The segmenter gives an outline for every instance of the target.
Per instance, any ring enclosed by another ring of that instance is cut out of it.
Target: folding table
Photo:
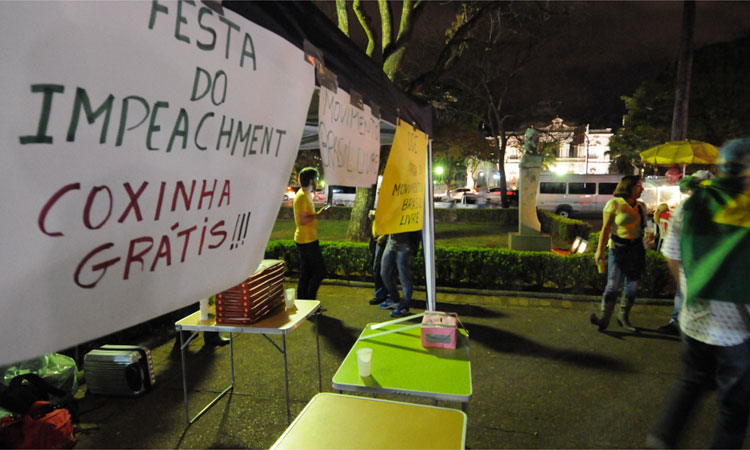
[[[460,402],[464,411],[472,394],[471,368],[468,333],[463,329],[458,330],[456,349],[436,348],[424,348],[421,343],[421,332],[418,326],[407,329],[402,323],[383,326],[375,330],[369,329],[373,324],[367,325],[333,377],[333,388],[340,391],[354,391],[375,394],[397,394],[423,397],[433,399],[437,404],[437,400]],[[370,377],[359,377],[356,350],[367,346],[373,349]],[[389,334],[383,334],[396,329],[402,330]]]
[[[459,449],[463,449],[465,445],[467,418],[465,413],[455,409],[328,393],[322,393],[315,396],[270,449]]]
[[[233,333],[261,334],[283,355],[286,393],[287,421],[291,422],[286,340],[286,335],[299,327],[303,321],[314,315],[316,322],[316,339],[319,385],[319,391],[322,391],[318,321],[320,302],[315,300],[295,300],[295,309],[289,310],[281,310],[277,313],[267,317],[260,321],[250,325],[231,325],[217,324],[214,317],[204,321],[200,317],[200,310],[174,323],[180,338],[181,361],[186,419],[189,425],[194,422],[228,392],[233,389],[235,383],[234,368]],[[231,384],[191,419],[190,417],[187,390],[187,382],[185,362],[185,349],[198,332],[225,332],[230,334]],[[267,335],[282,335],[282,347],[270,339]],[[181,331],[192,331],[191,335],[184,342]]]

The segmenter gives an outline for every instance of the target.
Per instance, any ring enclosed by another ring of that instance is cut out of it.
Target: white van
[[[537,197],[537,207],[544,210],[548,210],[564,217],[569,217],[573,215],[600,215],[606,202],[613,197],[613,193],[619,181],[625,175],[619,174],[567,174],[561,175],[545,172],[541,174]]]
[[[350,207],[354,205],[356,194],[356,187],[346,186],[326,186],[326,194],[328,194],[329,190],[332,192],[331,200],[332,206],[346,206]],[[326,195],[326,198],[329,198],[328,195]]]

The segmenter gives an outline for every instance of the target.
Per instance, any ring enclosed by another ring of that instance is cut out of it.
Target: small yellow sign
[[[425,173],[428,138],[426,134],[399,120],[380,188],[375,218],[375,231],[377,235],[390,234],[421,230],[423,221],[425,190]]]

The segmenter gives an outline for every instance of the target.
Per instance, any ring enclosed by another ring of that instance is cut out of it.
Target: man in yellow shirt
[[[309,167],[300,171],[298,178],[301,187],[297,192],[293,203],[293,207],[296,227],[294,237],[300,261],[300,272],[297,290],[297,298],[309,300],[316,299],[318,289],[326,273],[325,266],[317,235],[317,217],[327,211],[329,205],[316,212],[313,202],[313,198],[318,172],[315,168]]]

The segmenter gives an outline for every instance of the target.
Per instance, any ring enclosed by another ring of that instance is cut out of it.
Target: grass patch
[[[450,247],[508,248],[508,232],[517,232],[517,225],[499,225],[492,223],[435,223],[435,237],[436,245]],[[321,241],[345,241],[346,232],[349,221],[344,221],[327,220],[318,224],[318,236]],[[294,221],[279,219],[275,224],[270,240],[293,239],[295,227]]]

